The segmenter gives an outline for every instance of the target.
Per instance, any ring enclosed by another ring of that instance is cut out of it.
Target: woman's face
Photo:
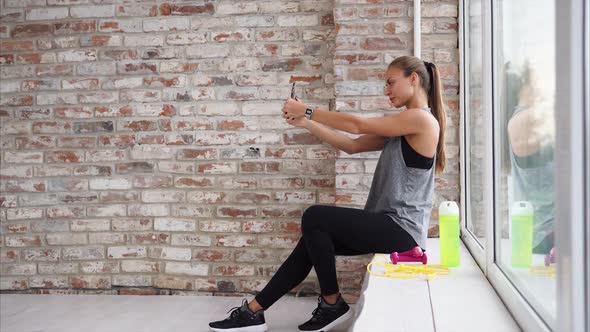
[[[385,94],[389,99],[393,106],[397,108],[403,107],[414,94],[414,89],[412,85],[412,81],[414,74],[407,77],[405,77],[403,72],[400,68],[393,67],[388,69],[385,76],[386,81],[385,84]]]

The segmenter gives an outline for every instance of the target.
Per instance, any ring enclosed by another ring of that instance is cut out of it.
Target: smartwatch
[[[305,117],[309,120],[310,120],[313,112],[313,109],[311,108],[307,108],[305,111]]]

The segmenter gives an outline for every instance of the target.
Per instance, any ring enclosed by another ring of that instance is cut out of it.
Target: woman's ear
[[[410,76],[410,81],[413,86],[416,86],[419,82],[419,77],[417,73],[416,72],[412,72]]]

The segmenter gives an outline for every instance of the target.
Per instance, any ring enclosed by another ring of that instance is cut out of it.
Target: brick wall
[[[384,76],[387,65],[397,57],[404,55],[413,55],[413,1],[367,0],[338,0],[334,12],[336,27],[336,49],[334,59],[336,110],[353,113],[362,116],[382,116],[393,111],[388,99],[384,95]],[[444,174],[437,175],[430,236],[438,236],[437,208],[441,201],[450,200],[459,201],[460,197],[458,156],[459,148],[459,62],[457,29],[458,5],[456,1],[424,1],[421,5],[422,15],[422,56],[424,60],[435,62],[440,71],[447,114],[446,146],[447,164]],[[339,151],[336,162],[336,204],[341,205],[364,206],[380,152],[374,152],[351,155]]]
[[[311,106],[366,115],[380,115],[389,108],[382,95],[383,68],[396,55],[412,53],[412,2],[360,0],[130,2],[106,0],[3,0],[0,17],[0,114],[1,124],[0,235],[0,292],[142,294],[239,294],[259,291],[290,252],[300,235],[300,218],[306,207],[315,203],[362,206],[378,154],[346,155],[335,151],[312,136],[283,122],[279,112],[293,82],[297,82],[297,94]],[[441,65],[449,114],[447,173],[437,178],[437,199],[458,199],[458,109],[457,2],[424,2],[423,43],[424,57]],[[339,283],[349,299],[354,301],[361,284],[367,257],[338,257]],[[314,273],[294,291],[310,292],[319,290]]]

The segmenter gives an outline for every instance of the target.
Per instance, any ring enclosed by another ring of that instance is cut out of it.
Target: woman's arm
[[[311,120],[325,125],[332,128],[348,132],[354,134],[367,134],[385,137],[402,136],[420,133],[426,128],[430,127],[436,120],[426,112],[418,109],[412,109],[396,114],[384,117],[363,118],[349,114],[318,109],[314,109]],[[283,108],[284,117],[293,117],[298,118],[304,116],[306,105],[293,99],[288,99]]]
[[[353,139],[326,126],[314,121],[304,119],[301,120],[306,124],[303,126],[315,136],[339,150],[346,152],[347,154],[351,154],[368,151],[377,151],[382,149],[384,145],[385,137],[382,137],[374,135],[364,135],[355,139]]]

